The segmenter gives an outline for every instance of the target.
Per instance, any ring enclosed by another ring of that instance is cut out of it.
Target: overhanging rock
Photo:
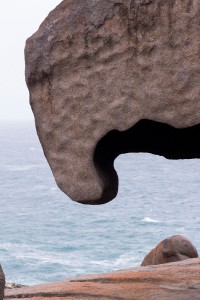
[[[48,16],[34,35],[27,40],[25,52],[26,68],[26,80],[30,93],[30,102],[35,116],[37,131],[46,156],[59,187],[73,200],[88,204],[100,204],[110,201],[116,196],[118,187],[118,178],[113,166],[113,161],[119,154],[129,152],[149,152],[162,155],[169,158],[191,158],[200,156],[199,134],[200,130],[200,62],[199,58],[200,48],[199,22],[200,14],[200,1],[192,0],[64,0]]]

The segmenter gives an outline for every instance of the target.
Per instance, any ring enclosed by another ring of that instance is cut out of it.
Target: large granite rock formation
[[[168,263],[172,262],[179,261],[191,258],[197,258],[198,254],[197,250],[190,240],[183,236],[179,235],[174,235],[162,241],[153,249],[146,255],[141,265],[144,266],[150,265],[154,265]]]
[[[15,300],[13,299],[36,300],[48,299],[55,300],[72,300],[76,299],[83,300],[92,300],[97,299],[106,300],[110,299],[117,300],[159,300],[163,299],[168,300],[200,300],[200,259],[189,259],[181,262],[171,263],[162,265],[134,268],[122,271],[110,273],[110,274],[87,276],[80,278],[69,279],[61,282],[45,284],[21,289],[7,290],[5,293],[5,299]]]
[[[0,264],[0,300],[3,300],[4,299],[4,295],[5,281],[5,276],[1,266]]]
[[[144,151],[162,155],[169,158],[191,158],[200,156],[200,145],[199,140],[200,124],[200,36],[199,31],[200,1],[195,0],[64,0],[49,15],[34,35],[27,40],[25,52],[26,68],[26,80],[30,93],[30,102],[35,116],[37,131],[47,159],[60,188],[75,201],[92,204],[102,204],[116,197],[118,186],[118,178],[113,166],[113,161],[120,153]]]

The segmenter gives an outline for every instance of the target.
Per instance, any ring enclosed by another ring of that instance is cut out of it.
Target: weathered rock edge
[[[35,299],[33,300],[50,299],[55,300],[62,299],[66,299],[70,300],[75,299],[93,299],[134,300],[161,300],[165,299],[174,300],[193,300],[200,299],[200,259],[190,259],[185,261],[153,266],[133,268],[107,274],[86,276],[78,278],[64,280],[60,282],[39,285],[22,289],[6,290],[5,299]]]
[[[4,295],[5,281],[5,276],[2,268],[0,264],[0,300],[3,300],[4,299]]]
[[[146,119],[167,124],[177,128],[186,128],[200,123],[200,61],[199,57],[200,49],[199,21],[200,15],[200,0],[65,0],[53,10],[41,25],[37,32],[27,40],[25,52],[26,68],[26,80],[30,93],[30,101],[35,117],[37,131],[46,156],[59,187],[72,199],[83,203],[100,204],[111,200],[116,196],[118,187],[118,179],[111,160],[105,167],[100,163],[104,156],[102,152],[98,162],[94,162],[94,152],[99,141],[108,133],[114,130],[121,132],[133,127],[138,121]]]

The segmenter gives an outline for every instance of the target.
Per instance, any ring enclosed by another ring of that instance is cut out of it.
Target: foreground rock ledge
[[[108,274],[94,275],[71,279],[67,279],[63,281],[55,283],[44,284],[26,288],[9,290],[5,292],[5,299],[14,299],[18,298],[39,300],[44,298],[53,300],[62,299],[66,299],[70,300],[77,299],[91,299],[136,300],[160,300],[164,299],[175,300],[190,300],[200,299],[200,259],[190,259],[185,261],[161,265],[144,267],[133,268]]]
[[[188,133],[187,128],[200,124],[200,62],[199,58],[200,44],[199,26],[200,0],[111,0],[64,0],[48,16],[34,35],[27,40],[25,52],[26,66],[26,80],[30,93],[30,102],[35,116],[37,131],[47,159],[50,165],[58,185],[72,200],[87,204],[100,204],[110,201],[116,196],[118,188],[118,178],[113,166],[114,159],[121,153],[134,152],[149,152],[171,158],[194,158],[200,156],[200,147],[199,142],[200,126]],[[98,147],[99,142],[110,133],[107,140]],[[137,124],[145,120],[155,121],[157,125],[148,122]],[[131,127],[136,129],[125,134]]]

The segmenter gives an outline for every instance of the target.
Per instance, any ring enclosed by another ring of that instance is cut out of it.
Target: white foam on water
[[[12,172],[24,171],[28,171],[33,169],[37,167],[37,165],[7,165],[8,170]]]
[[[93,265],[101,266],[108,269],[113,270],[130,267],[137,266],[139,261],[141,260],[139,256],[136,256],[134,252],[128,252],[126,253],[119,256],[119,257],[115,259],[103,260],[98,260],[100,261],[94,260],[90,261],[90,264],[95,264]]]
[[[183,233],[185,230],[185,228],[181,227],[183,228],[177,228],[176,231],[177,232]]]
[[[57,187],[51,187],[50,191],[51,190],[52,191],[56,191],[57,189]]]
[[[79,267],[83,265],[85,260],[85,264],[87,262],[86,258],[80,256],[80,254],[76,255],[75,253],[57,253],[49,251],[43,251],[39,249],[37,249],[29,245],[25,244],[8,243],[4,243],[0,245],[0,250],[6,250],[9,254],[9,255],[13,257],[17,260],[22,260],[26,261],[26,264],[39,264],[37,265],[46,264],[58,264],[73,267]]]
[[[58,253],[50,251],[45,251],[38,249],[26,244],[8,243],[4,243],[0,245],[0,250],[6,250],[9,254],[9,255],[17,261],[24,261],[25,266],[37,265],[39,269],[39,267],[46,265],[53,264],[57,264],[71,268],[79,272],[83,272],[86,268],[86,267],[90,266],[91,270],[97,267],[101,267],[108,270],[114,270],[136,266],[141,260],[133,251],[125,253],[114,259],[98,260],[92,260],[88,259],[88,256],[81,255],[80,252],[76,254],[72,252],[66,253]]]
[[[149,217],[146,217],[142,219],[143,222],[152,223],[160,223],[160,221],[155,219],[153,219]]]
[[[32,188],[33,191],[39,191],[45,189],[46,189],[46,185],[42,184],[36,184],[38,185],[34,185]]]

